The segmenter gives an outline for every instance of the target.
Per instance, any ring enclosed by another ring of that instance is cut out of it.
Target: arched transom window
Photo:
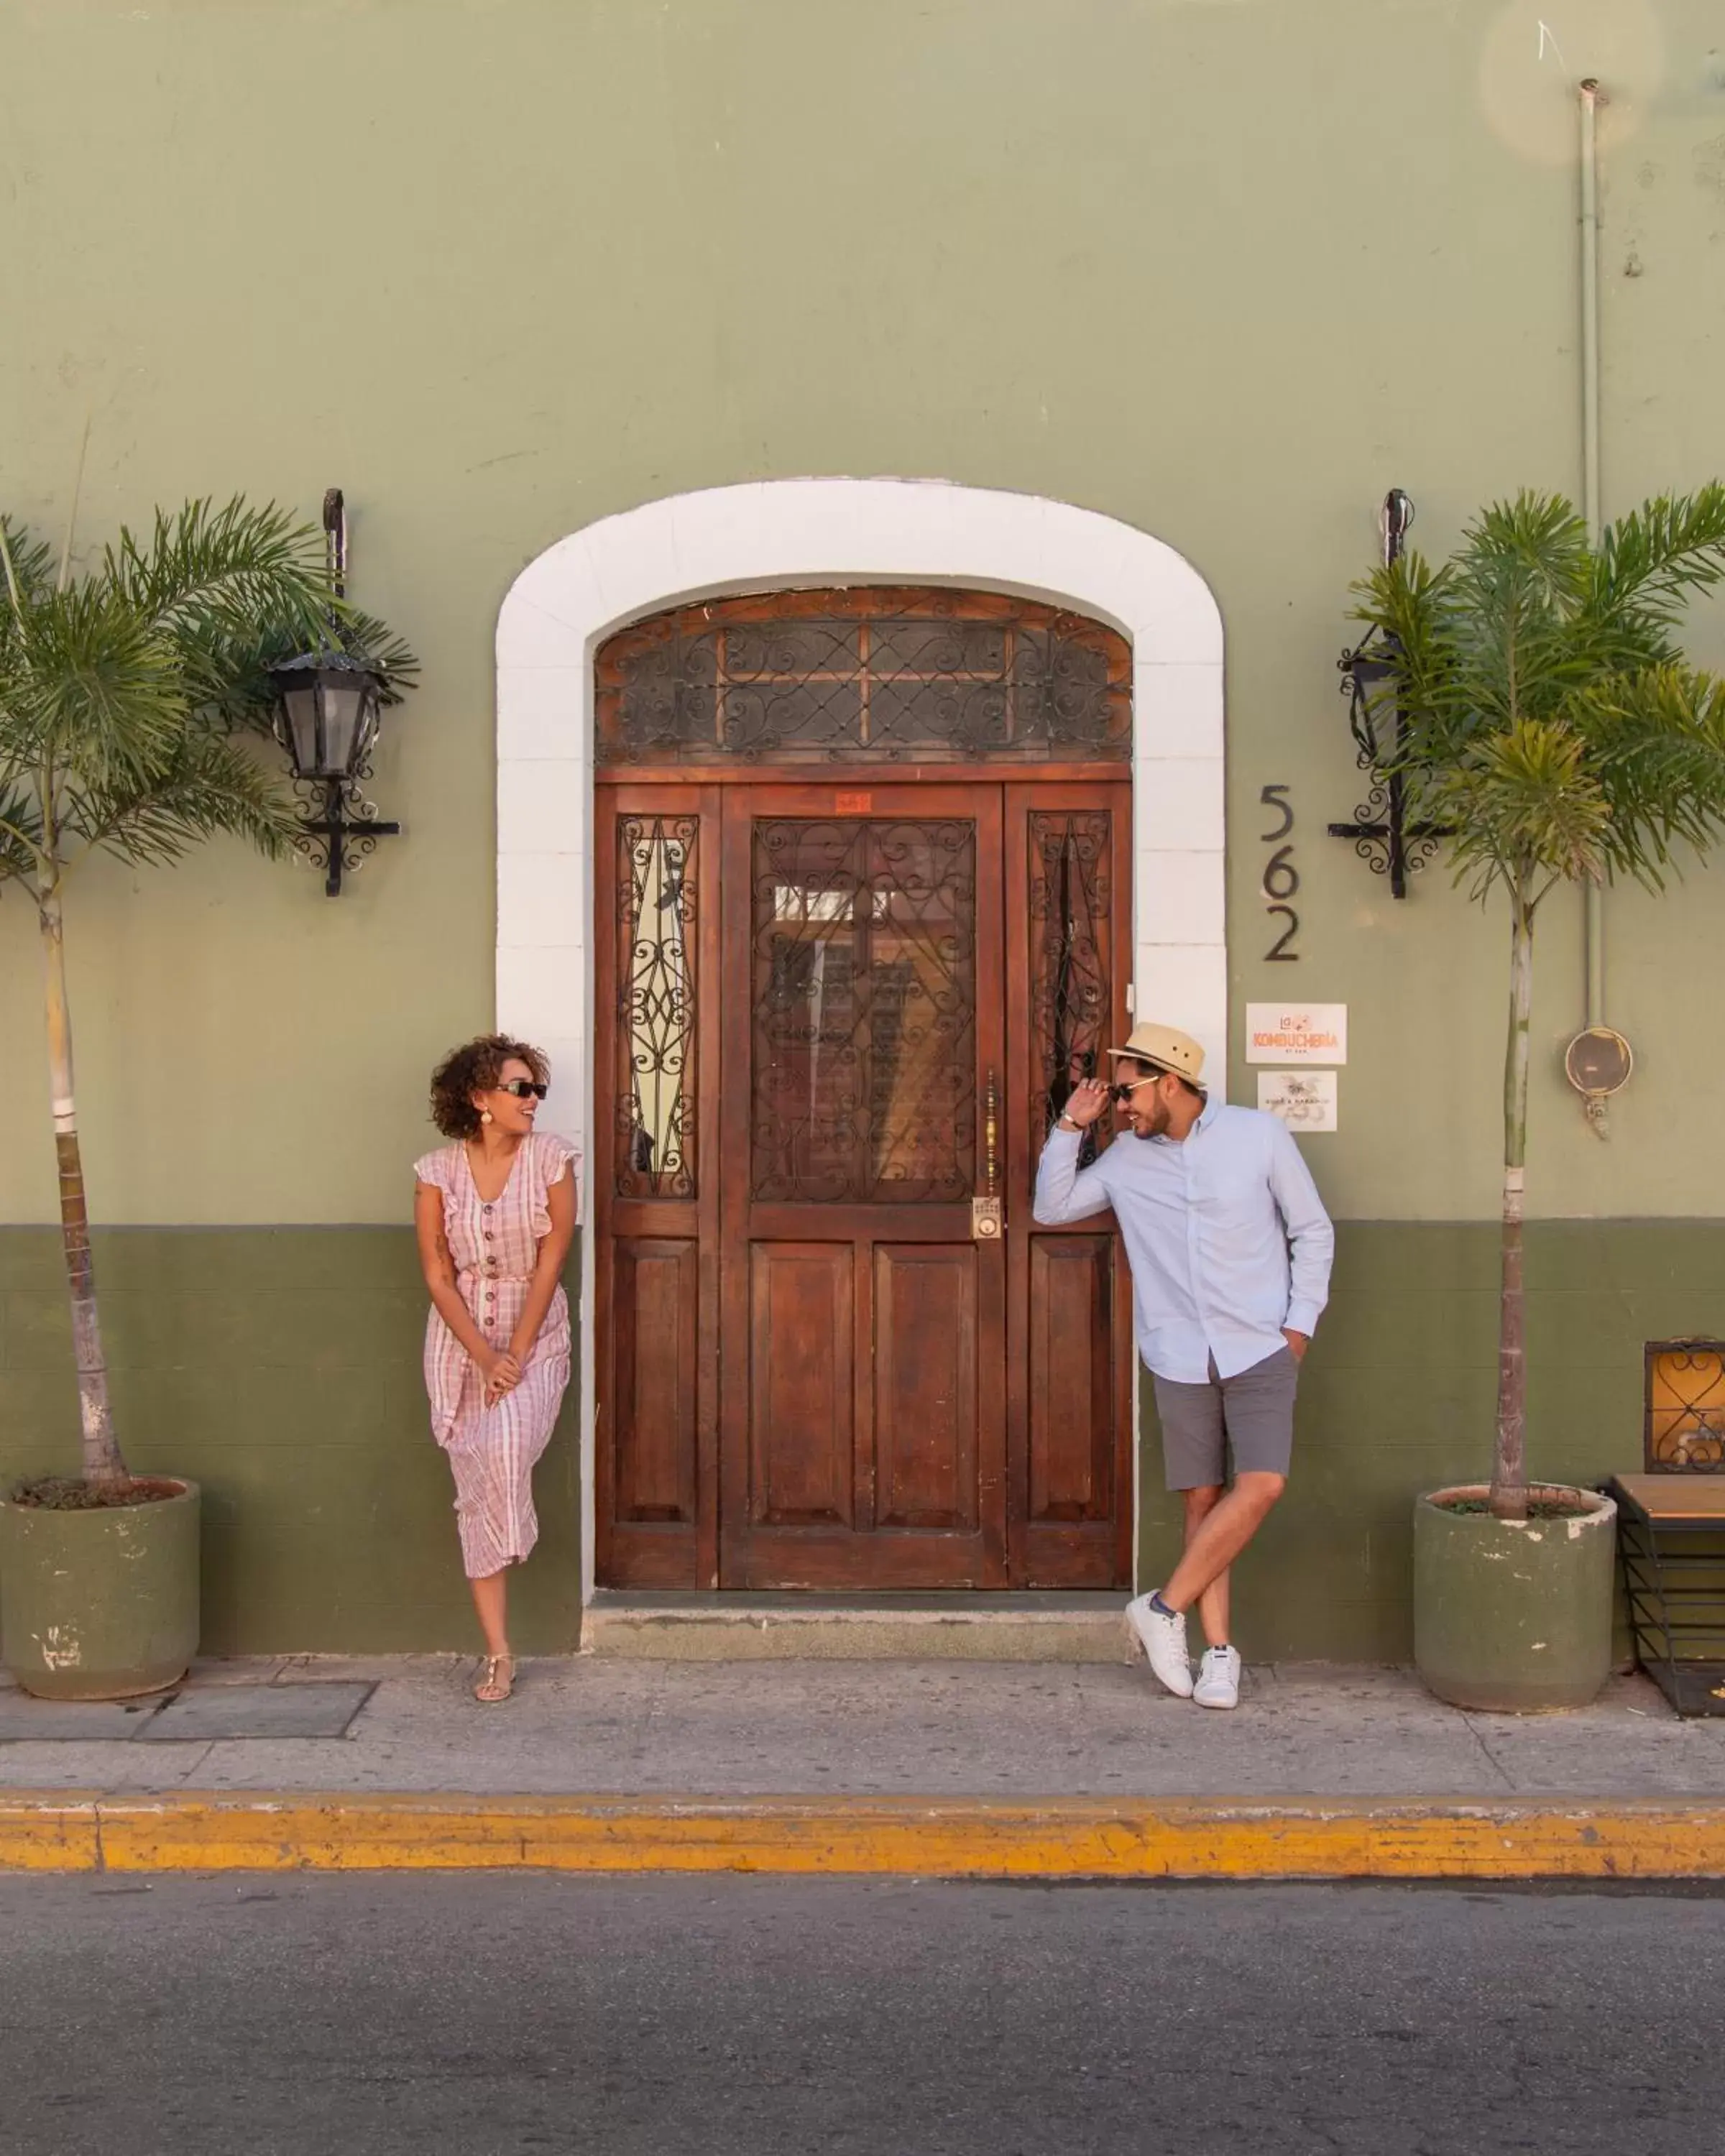
[[[1124,636],[1096,620],[1030,600],[947,588],[865,587],[795,591],[711,600],[659,613],[613,635],[598,651],[596,725],[601,761],[614,767],[742,760],[781,763],[1128,761],[1132,751],[1131,649]]]

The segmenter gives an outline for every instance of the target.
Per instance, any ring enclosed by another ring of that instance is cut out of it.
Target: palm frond
[[[1584,740],[1565,726],[1551,721],[1526,719],[1475,744],[1431,791],[1431,802],[1453,833],[1449,849],[1458,876],[1471,879],[1476,894],[1482,896],[1500,880],[1527,887],[1552,880],[1603,877],[1606,870],[1610,842],[1611,803],[1599,779],[1588,769]]]
[[[5,557],[4,572],[0,572],[0,586],[3,586],[7,602],[0,609],[0,635],[5,633],[7,616],[15,619],[18,608],[28,606],[39,593],[53,589],[54,556],[50,544],[33,536],[27,527],[15,523],[7,516],[0,514],[0,553]]]
[[[1690,495],[1656,497],[1607,528],[1593,570],[1594,603],[1599,611],[1634,612],[1663,630],[1676,626],[1689,598],[1725,581],[1725,483],[1714,481]]]
[[[1705,851],[1725,831],[1725,681],[1677,663],[1614,679],[1578,701],[1572,722],[1587,739],[1589,761],[1611,805],[1610,868],[1657,890],[1680,845]]]
[[[136,865],[164,865],[177,860],[198,844],[220,834],[239,837],[272,858],[286,852],[299,826],[299,813],[282,782],[259,765],[240,743],[197,728],[188,730],[171,762],[143,786],[74,793],[68,798],[64,823],[90,849],[104,850]]]
[[[218,507],[208,499],[189,502],[172,516],[158,510],[149,540],[141,542],[128,530],[104,552],[103,578],[167,634],[196,650],[254,629],[261,620],[309,641],[317,636],[326,616],[330,600],[322,535],[274,504],[254,507],[237,497]]]
[[[25,880],[33,877],[40,862],[43,835],[39,800],[33,790],[4,769],[0,769],[0,883],[14,879]]]
[[[113,784],[126,775],[138,780],[169,753],[187,716],[182,679],[173,648],[157,629],[119,596],[99,584],[80,581],[65,591],[41,593],[28,611],[27,633],[8,655],[0,695],[0,752],[31,762],[43,757],[89,784]]]

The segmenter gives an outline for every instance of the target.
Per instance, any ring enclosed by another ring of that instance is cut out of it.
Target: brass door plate
[[[972,1229],[973,1240],[997,1240],[1004,1235],[1004,1201],[997,1197],[973,1197],[972,1203]]]

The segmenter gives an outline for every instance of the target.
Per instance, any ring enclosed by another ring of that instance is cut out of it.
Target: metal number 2
[[[1286,926],[1266,954],[1266,962],[1297,963],[1300,953],[1290,947],[1299,929],[1299,917],[1287,901],[1299,891],[1301,878],[1292,860],[1293,844],[1288,839],[1296,823],[1287,783],[1265,785],[1260,791],[1260,803],[1276,812],[1282,819],[1274,829],[1261,834],[1261,842],[1276,848],[1265,868],[1261,886],[1268,916],[1285,921]]]

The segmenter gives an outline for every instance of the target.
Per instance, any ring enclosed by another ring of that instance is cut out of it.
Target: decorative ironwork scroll
[[[1029,818],[1029,887],[1031,973],[1030,1002],[1034,1083],[1030,1128],[1045,1137],[1079,1080],[1096,1074],[1105,1050],[1109,1006],[1107,960],[1103,944],[1111,907],[1110,814],[1105,811],[1032,811]],[[1084,1132],[1080,1163],[1087,1166],[1097,1155],[1095,1127]]]
[[[624,816],[618,819],[619,925],[616,1193],[624,1198],[685,1198],[696,1195],[695,906],[699,818]]]
[[[711,601],[653,617],[614,636],[598,653],[596,724],[602,760],[614,764],[682,764],[738,758],[753,762],[1126,761],[1131,755],[1131,652],[1125,639],[1101,624],[1041,604],[994,594],[935,589],[862,587]]]
[[[292,791],[306,811],[290,841],[298,859],[325,873],[326,895],[338,896],[344,875],[355,874],[376,851],[379,836],[400,834],[399,823],[379,819],[377,806],[362,790],[374,777],[368,757],[362,759],[348,778],[292,778]]]
[[[1717,1471],[1725,1467],[1725,1342],[1708,1337],[1648,1342],[1645,1347],[1644,1466],[1649,1471]]]
[[[760,821],[755,826],[752,870],[752,1195],[764,1201],[916,1203],[968,1200],[976,1185],[975,950],[976,829],[968,820],[867,821]]]
[[[1405,779],[1394,761],[1401,750],[1404,721],[1400,707],[1395,711],[1388,752],[1377,737],[1372,696],[1394,674],[1395,639],[1384,636],[1343,650],[1336,665],[1343,677],[1340,691],[1348,701],[1350,728],[1360,769],[1369,776],[1367,798],[1356,806],[1353,821],[1330,823],[1328,834],[1353,839],[1356,854],[1376,873],[1388,875],[1394,899],[1406,898],[1409,876],[1427,865],[1447,834],[1440,826],[1406,820]],[[1401,557],[1414,512],[1412,501],[1399,488],[1392,488],[1378,515],[1383,558],[1388,567]]]

